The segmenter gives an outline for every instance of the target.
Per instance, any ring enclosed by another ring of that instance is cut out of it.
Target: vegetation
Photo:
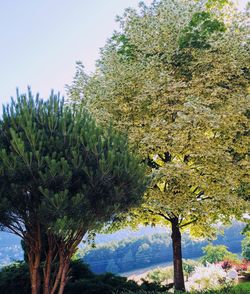
[[[201,264],[197,261],[190,259],[188,260],[184,260],[183,263],[183,267],[184,273],[186,277],[186,280],[188,280],[188,279],[191,273],[192,274],[195,270],[195,268],[199,265]]]
[[[91,272],[88,267],[79,260],[71,261],[71,266],[70,279],[65,288],[64,294],[107,294],[116,293],[118,294],[126,290],[134,292],[141,290],[150,290],[159,291],[159,293],[165,292],[167,288],[154,283],[145,282],[140,286],[133,281],[127,281],[127,279],[123,277],[119,277],[109,273],[101,275],[96,275]],[[21,262],[5,267],[0,273],[0,294],[16,294],[18,289],[19,294],[30,294],[30,287],[29,270],[28,266],[25,262]]]
[[[3,294],[13,294],[17,293],[17,289],[20,290],[20,294],[24,293],[26,294],[30,293],[30,280],[29,269],[28,264],[27,264],[23,262],[18,262],[2,268],[0,272],[0,292]]]
[[[240,284],[236,286],[235,287],[234,289],[235,293],[239,293],[239,294],[243,293],[242,294],[246,293],[250,293],[250,282],[246,282],[241,284]]]
[[[74,293],[79,294],[109,294],[113,293],[118,294],[127,293],[125,294],[135,293],[139,294],[160,293],[167,293],[165,288],[153,283],[144,282],[141,286],[132,281],[127,281],[126,278],[120,277],[110,274],[96,275],[91,272],[88,267],[79,260],[71,261],[71,268],[70,279],[65,288],[65,293],[68,294]],[[29,270],[28,265],[24,262],[13,264],[2,269],[0,273],[0,292],[3,294],[16,294],[16,288],[19,294],[30,294],[30,287]],[[247,294],[250,290],[250,283],[243,283],[232,288],[232,287],[219,290],[196,292],[191,292],[194,294]]]
[[[148,173],[153,175],[153,183],[145,194],[143,203],[139,209],[132,210],[128,219],[120,218],[121,222],[135,226],[138,222],[154,225],[158,223],[171,226],[172,232],[175,290],[185,290],[182,264],[181,231],[188,226],[195,235],[208,235],[213,233],[209,225],[217,220],[228,221],[230,215],[241,215],[243,203],[236,197],[248,181],[249,162],[247,160],[249,134],[248,130],[249,116],[247,96],[249,95],[249,31],[247,27],[247,15],[237,12],[224,1],[173,1],[161,0],[148,7],[142,3],[139,12],[128,8],[123,17],[119,18],[120,26],[119,32],[115,32],[101,52],[101,56],[95,73],[89,77],[85,74],[82,65],[78,64],[76,76],[68,91],[71,102],[89,109],[100,122],[105,124],[112,120],[117,129],[128,133],[130,144],[139,147],[139,151],[148,165]]]
[[[210,290],[191,292],[193,294],[249,294],[250,292],[250,283],[245,283],[238,286],[232,287],[226,287],[222,289],[218,290]],[[127,291],[123,291],[122,294],[157,294],[161,292],[153,291],[146,291],[140,290],[136,292]],[[184,292],[178,292],[177,290],[176,294],[180,294]]]
[[[248,260],[250,260],[250,234],[248,233],[245,237],[242,242],[242,256]]]
[[[98,127],[87,112],[66,106],[61,98],[52,93],[51,97],[46,101],[33,97],[29,90],[28,95],[17,96],[17,101],[12,100],[11,104],[4,108],[0,126],[0,221],[1,229],[19,235],[23,240],[29,266],[32,294],[39,293],[42,284],[44,294],[63,293],[68,277],[70,261],[84,235],[102,226],[121,212],[138,205],[146,184],[144,174],[144,167],[140,165],[140,160],[130,153],[126,139],[111,128],[105,129]]]
[[[96,244],[95,249],[90,246],[77,251],[77,256],[85,261],[95,273],[102,273],[108,271],[115,273],[122,273],[141,268],[149,267],[163,262],[172,262],[173,255],[172,257],[170,230],[165,233],[160,233],[134,238],[127,238],[124,240]],[[235,223],[231,228],[224,228],[225,232],[224,235],[218,235],[216,240],[214,240],[212,244],[217,245],[226,245],[231,252],[240,253],[241,249],[240,243],[244,237],[240,233],[245,224]],[[182,237],[183,255],[185,259],[193,259],[201,257],[204,254],[202,248],[209,244],[207,240],[194,240],[190,238],[189,233],[184,232]],[[184,265],[184,273],[185,271],[185,263]]]
[[[169,279],[172,283],[173,277],[173,268],[171,267],[167,268],[158,268],[153,270],[148,273],[146,277],[149,281],[159,283],[157,284],[168,283]]]
[[[194,291],[215,290],[219,290],[225,287],[231,286],[232,284],[232,280],[228,278],[227,279],[227,274],[225,270],[224,271],[220,265],[213,264],[209,264],[205,266],[197,266],[194,271],[191,275],[189,279],[188,289],[190,292]]]
[[[228,224],[235,218],[241,218],[249,209],[249,192],[250,164],[249,160],[250,74],[249,10],[242,12],[235,10],[232,0],[156,0],[150,6],[140,3],[139,10],[127,9],[122,17],[117,18],[121,28],[114,33],[103,48],[94,73],[89,76],[85,74],[82,64],[78,63],[75,77],[72,84],[67,87],[69,98],[68,103],[53,93],[47,101],[33,96],[29,88],[27,95],[20,95],[3,109],[3,114],[0,120],[0,230],[13,233],[21,238],[24,251],[24,262],[18,262],[0,270],[0,293],[7,293],[36,294],[103,293],[165,293],[173,286],[176,293],[187,290],[191,293],[249,293],[249,284],[233,287],[234,278],[226,272],[237,275],[237,271],[249,277],[250,241],[250,223],[245,229],[246,237],[242,242],[242,253],[245,258],[242,262],[222,244],[215,245],[204,243],[203,265],[183,260],[185,249],[201,248],[201,244],[185,237],[185,229],[193,236],[214,238],[219,230],[215,223]],[[110,232],[128,226],[135,228],[140,224],[155,226],[159,224],[170,228],[171,241],[163,234],[99,246],[95,250],[85,246],[84,260],[89,262],[95,258],[103,262],[100,271],[119,272],[134,268],[138,264],[145,266],[167,258],[168,253],[161,254],[167,247],[172,246],[173,269],[158,269],[151,271],[141,285],[110,273],[96,275],[79,260],[72,260],[83,237],[90,240],[98,232]],[[186,286],[184,273],[188,279]],[[152,250],[158,252],[157,258]]]
[[[215,263],[226,260],[234,261],[239,259],[237,255],[238,254],[234,254],[228,251],[227,247],[223,245],[218,245],[216,246],[210,245],[205,246],[207,247],[203,247],[204,257],[203,255],[202,260],[203,264],[210,263]]]

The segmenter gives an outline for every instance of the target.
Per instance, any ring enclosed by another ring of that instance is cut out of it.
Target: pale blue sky
[[[88,72],[94,70],[95,60],[98,58],[99,48],[104,46],[106,40],[117,26],[115,19],[115,15],[121,15],[124,9],[129,6],[136,7],[140,1],[136,0],[45,0],[0,0],[0,105],[10,100],[10,96],[15,96],[17,86],[21,92],[26,92],[27,84],[31,86],[34,92],[38,91],[43,96],[48,96],[52,87],[63,94],[65,84],[71,82],[75,71],[75,61],[82,60]],[[152,1],[146,1],[147,4]]]
[[[0,105],[10,100],[10,96],[15,96],[16,86],[23,92],[27,90],[27,84],[31,86],[34,92],[38,91],[44,98],[49,95],[51,88],[64,94],[64,87],[66,83],[70,83],[74,74],[76,61],[81,60],[88,71],[93,71],[96,59],[98,58],[99,48],[104,46],[106,40],[117,26],[115,22],[115,15],[121,15],[126,6],[137,7],[139,0],[43,0],[0,0]],[[243,4],[247,0],[238,0]],[[148,5],[152,0],[145,0]]]

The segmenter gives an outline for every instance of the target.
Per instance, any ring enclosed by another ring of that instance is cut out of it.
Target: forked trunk
[[[77,248],[77,246],[81,241],[83,237],[84,234],[80,231],[80,232],[76,238],[71,242],[66,243],[62,242],[58,242],[57,251],[59,262],[58,269],[57,267],[55,278],[52,283],[51,290],[50,294],[63,294],[66,284],[68,280],[68,275],[70,267],[70,261]]]
[[[78,245],[81,241],[85,233],[85,230],[79,230],[79,232],[69,237],[67,241],[61,239],[61,240],[57,237],[50,234],[47,235],[48,239],[48,245],[46,249],[46,256],[44,269],[44,273],[43,294],[63,294],[66,284],[68,280],[68,276],[70,265],[70,261],[77,248]]]
[[[179,230],[178,218],[173,218],[172,220],[171,218],[172,234],[171,236],[172,240],[173,255],[174,273],[174,284],[175,290],[181,291],[185,292],[185,286],[183,270],[182,259],[181,235],[180,228]]]

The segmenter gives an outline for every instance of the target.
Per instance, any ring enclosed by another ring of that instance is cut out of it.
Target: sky
[[[126,7],[137,7],[139,2],[138,0],[37,0],[0,0],[0,105],[9,101],[11,96],[16,96],[16,87],[20,88],[20,92],[26,92],[27,86],[31,86],[33,92],[39,92],[42,97],[47,97],[52,88],[57,92],[64,94],[65,84],[72,82],[75,71],[75,62],[80,59],[85,66],[87,71],[90,72],[94,70],[95,62],[99,54],[99,48],[104,46],[107,39],[118,26],[115,20],[116,15],[121,15]],[[149,4],[152,1],[144,1]]]
[[[87,71],[90,72],[94,70],[95,62],[99,55],[99,48],[103,47],[107,39],[118,26],[115,20],[116,15],[121,15],[125,8],[138,6],[139,0],[36,0],[0,0],[0,105],[7,103],[11,96],[15,97],[16,87],[18,87],[21,93],[26,92],[27,86],[31,86],[33,93],[39,92],[42,97],[48,97],[52,88],[63,95],[65,95],[65,84],[69,84],[72,80],[75,72],[75,62],[79,60],[83,62]],[[245,4],[247,0],[239,0],[241,7]],[[145,3],[150,4],[152,0],[146,0]]]

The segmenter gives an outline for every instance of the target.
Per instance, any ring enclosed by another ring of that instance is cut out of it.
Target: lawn
[[[239,293],[250,293],[250,282],[245,282],[240,284],[236,286],[235,285],[235,289],[239,291]]]

